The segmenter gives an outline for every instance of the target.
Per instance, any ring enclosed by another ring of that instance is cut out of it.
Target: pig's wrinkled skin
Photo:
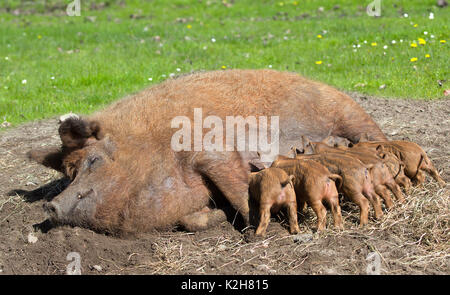
[[[425,175],[423,171],[427,172],[434,180],[438,182],[441,187],[445,187],[446,183],[441,177],[432,162],[428,157],[424,150],[418,145],[412,142],[399,140],[393,140],[395,141],[384,142],[370,141],[357,143],[351,148],[360,148],[365,147],[377,151],[381,154],[390,153],[399,159],[404,164],[404,174],[412,180],[417,185],[423,184],[425,180]]]
[[[387,209],[392,208],[394,204],[387,189],[392,190],[392,192],[400,203],[404,203],[404,197],[399,186],[395,181],[394,177],[391,173],[388,166],[384,162],[383,160],[376,155],[376,153],[370,150],[354,149],[349,149],[345,150],[331,147],[326,144],[319,142],[308,142],[306,147],[304,147],[305,151],[308,150],[308,146],[310,146],[316,154],[327,153],[342,153],[356,158],[365,164],[372,164],[373,166],[370,170],[374,189],[377,195],[383,198]]]
[[[290,233],[295,234],[300,231],[297,218],[297,208],[296,195],[293,186],[294,175],[289,175],[281,169],[275,168],[268,168],[261,171],[249,173],[249,189],[250,197],[254,199],[259,205],[260,210],[260,221],[255,234],[258,236],[265,236],[268,225],[270,221],[271,211],[275,213],[282,207],[286,207],[289,219]]]
[[[325,202],[330,206],[334,221],[335,228],[343,229],[343,225],[338,193],[335,182],[337,182],[339,187],[342,185],[342,177],[336,174],[332,174],[326,167],[312,160],[288,159],[280,157],[273,162],[271,167],[281,168],[289,174],[295,176],[293,180],[299,211],[302,211],[306,203],[314,210],[317,217],[317,230],[320,231],[324,230],[326,225],[326,215],[327,211],[324,205]]]
[[[220,220],[216,211],[207,209],[214,205],[216,197],[223,196],[242,216],[245,223],[249,222],[248,185],[249,161],[256,156],[248,152],[197,152],[191,151],[175,152],[170,145],[172,136],[178,129],[171,129],[171,120],[177,116],[187,116],[193,122],[193,108],[202,108],[203,116],[215,115],[225,121],[226,116],[279,116],[280,132],[279,153],[285,154],[303,134],[318,142],[330,135],[345,138],[354,143],[358,142],[361,134],[367,134],[370,140],[384,141],[386,137],[359,105],[346,95],[329,86],[306,79],[296,74],[269,70],[229,70],[193,74],[170,80],[118,101],[98,112],[83,118],[69,116],[63,120],[59,130],[63,147],[30,151],[30,157],[45,165],[63,172],[74,181],[63,192],[45,206],[53,222],[84,226],[96,230],[116,233],[147,231],[156,228],[165,228],[179,222],[187,228],[201,229],[211,225],[210,219]],[[195,222],[199,217],[203,222]]]

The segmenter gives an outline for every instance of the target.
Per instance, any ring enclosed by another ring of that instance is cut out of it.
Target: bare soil
[[[57,119],[53,119],[33,122],[0,132],[0,274],[64,274],[70,261],[66,260],[68,253],[77,252],[81,255],[82,274],[365,274],[369,263],[366,259],[369,252],[377,252],[381,257],[381,274],[450,274],[449,209],[449,186],[441,189],[429,176],[424,187],[414,189],[407,199],[407,203],[386,213],[382,221],[371,220],[370,225],[362,229],[357,226],[358,214],[357,206],[347,203],[342,204],[345,230],[340,232],[333,229],[328,215],[328,230],[319,234],[313,231],[316,218],[310,208],[299,219],[302,232],[294,239],[288,232],[283,214],[274,217],[268,229],[267,238],[254,240],[249,232],[241,233],[227,222],[209,230],[193,233],[185,232],[175,228],[171,231],[146,233],[137,237],[121,238],[99,234],[87,229],[68,226],[53,228],[47,226],[43,203],[55,196],[67,183],[59,173],[28,161],[25,155],[31,148],[58,144]],[[414,141],[423,147],[435,164],[446,182],[450,181],[450,100],[424,101],[381,99],[350,93],[373,117],[390,139],[404,139]],[[30,232],[38,239],[34,244],[28,240]]]

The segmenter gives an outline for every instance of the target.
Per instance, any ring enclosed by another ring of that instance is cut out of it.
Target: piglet
[[[288,174],[281,169],[275,168],[268,168],[257,172],[253,172],[249,174],[249,191],[250,195],[260,206],[260,219],[258,227],[256,231],[256,236],[265,236],[267,227],[270,221],[271,211],[275,213],[283,207],[287,207],[288,211],[290,230],[291,235],[300,232],[297,219],[297,205],[295,192],[292,183],[294,176]]]

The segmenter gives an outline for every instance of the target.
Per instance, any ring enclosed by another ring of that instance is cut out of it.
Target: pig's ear
[[[248,181],[249,183],[254,180],[256,176],[258,173],[259,172],[250,172],[248,175]]]
[[[100,124],[96,121],[87,121],[75,116],[71,116],[62,121],[58,130],[64,147],[73,148],[81,148],[86,145],[88,140],[99,140],[104,137],[101,132]]]
[[[248,162],[250,169],[251,172],[257,172],[263,170],[267,168],[264,164],[264,163],[259,160],[252,160]]]
[[[38,162],[40,164],[58,171],[63,172],[62,168],[63,154],[61,148],[57,147],[47,147],[49,148],[35,149],[30,150],[27,154],[27,157],[31,160]]]
[[[309,140],[310,139],[304,136],[300,137],[302,138],[302,143],[304,148],[309,145],[311,145],[311,141]]]
[[[295,177],[294,175],[289,175],[289,178],[290,182],[294,182],[292,181],[296,178]]]
[[[303,153],[306,154],[314,154],[315,152],[315,150],[311,141],[306,137],[302,136],[303,148],[304,149]]]

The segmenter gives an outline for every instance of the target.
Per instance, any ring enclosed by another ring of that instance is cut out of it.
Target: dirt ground
[[[429,176],[423,188],[415,188],[407,198],[407,203],[386,213],[382,221],[371,220],[369,226],[363,229],[357,228],[358,214],[357,206],[347,203],[342,204],[345,230],[340,232],[333,229],[329,213],[328,218],[329,229],[319,234],[312,231],[316,218],[310,208],[299,219],[302,233],[294,238],[288,233],[283,214],[276,216],[269,225],[267,238],[257,240],[249,238],[249,234],[240,232],[227,222],[207,231],[192,233],[176,230],[143,234],[139,237],[126,239],[103,235],[83,228],[62,227],[48,228],[42,204],[58,193],[66,184],[59,173],[30,162],[26,158],[25,153],[33,147],[58,144],[57,119],[29,123],[2,131],[0,137],[0,274],[64,274],[70,261],[66,260],[68,252],[79,252],[81,259],[81,273],[86,274],[365,274],[369,262],[365,259],[370,252],[378,252],[381,259],[381,274],[450,274],[449,187],[441,189]],[[421,145],[434,162],[446,182],[450,181],[450,100],[427,101],[398,100],[373,98],[351,93],[350,95],[370,113],[390,139],[411,140]]]

